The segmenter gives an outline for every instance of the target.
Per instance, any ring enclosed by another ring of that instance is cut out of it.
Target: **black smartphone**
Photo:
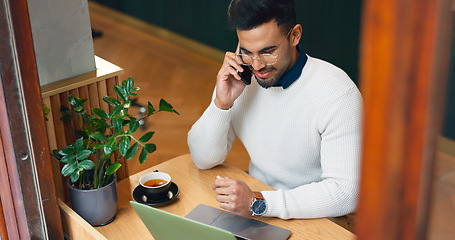
[[[242,67],[244,71],[242,72],[238,72],[240,76],[242,81],[247,85],[249,85],[251,84],[252,72],[250,68],[248,66],[242,65]]]

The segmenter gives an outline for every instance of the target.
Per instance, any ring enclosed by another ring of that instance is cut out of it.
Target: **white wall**
[[[41,86],[60,80],[75,76],[95,70],[95,65],[94,54],[87,0],[28,0],[28,4],[38,71]]]

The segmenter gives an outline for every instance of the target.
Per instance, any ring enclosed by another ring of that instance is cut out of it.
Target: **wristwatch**
[[[255,197],[250,207],[251,213],[252,211],[252,216],[258,215],[262,216],[266,211],[267,210],[267,206],[264,198],[261,192],[254,192],[255,196]]]

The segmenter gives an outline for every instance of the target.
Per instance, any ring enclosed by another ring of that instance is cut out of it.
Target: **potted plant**
[[[103,97],[103,101],[112,106],[112,110],[107,112],[99,108],[91,108],[92,115],[83,108],[83,104],[86,100],[70,95],[68,99],[72,109],[63,108],[62,115],[62,121],[71,121],[74,111],[82,118],[83,124],[82,129],[76,131],[76,140],[61,150],[54,150],[52,155],[58,159],[64,165],[60,173],[64,176],[69,176],[67,183],[70,190],[70,197],[73,210],[94,226],[107,224],[114,219],[117,206],[116,179],[115,172],[123,165],[119,162],[123,156],[127,161],[139,153],[139,160],[141,164],[146,160],[149,153],[153,153],[156,149],[156,145],[148,142],[155,133],[151,131],[136,139],[133,135],[140,126],[139,121],[145,118],[162,111],[176,113],[171,104],[162,99],[161,100],[157,111],[149,101],[146,113],[138,119],[134,117],[128,112],[132,102],[131,98],[137,96],[138,87],[134,87],[134,81],[132,77],[113,87],[120,100],[107,96]]]

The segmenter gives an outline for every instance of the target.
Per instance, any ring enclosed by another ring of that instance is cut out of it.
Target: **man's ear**
[[[297,46],[300,41],[302,33],[302,26],[299,24],[298,24],[294,26],[290,35],[290,42],[292,46]]]

